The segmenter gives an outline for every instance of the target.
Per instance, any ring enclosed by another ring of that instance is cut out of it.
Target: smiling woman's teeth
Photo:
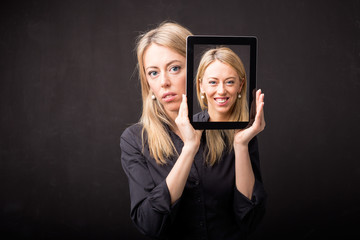
[[[223,103],[227,100],[225,99],[216,99],[216,101],[220,103]]]

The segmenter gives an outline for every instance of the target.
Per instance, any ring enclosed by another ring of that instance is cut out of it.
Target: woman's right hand
[[[184,146],[192,147],[196,148],[196,152],[198,150],[200,143],[200,141],[203,130],[195,130],[191,124],[188,117],[188,111],[187,98],[185,94],[183,94],[182,101],[180,106],[178,115],[175,121],[176,124],[180,133],[180,137],[181,137],[184,143]]]
[[[166,182],[170,193],[171,201],[171,205],[175,202],[180,198],[182,194],[187,180],[196,154],[199,148],[202,130],[195,130],[191,124],[188,117],[188,113],[187,98],[183,93],[182,101],[180,106],[178,115],[175,120],[178,129],[174,132],[184,141],[184,145],[180,154],[176,162],[167,177]]]

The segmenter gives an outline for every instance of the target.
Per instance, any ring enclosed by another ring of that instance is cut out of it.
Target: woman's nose
[[[161,87],[168,87],[170,84],[170,80],[166,73],[162,73],[161,76],[161,81],[160,79],[161,83]]]
[[[219,95],[223,95],[226,94],[226,90],[223,84],[224,83],[221,83],[218,85],[217,92]]]

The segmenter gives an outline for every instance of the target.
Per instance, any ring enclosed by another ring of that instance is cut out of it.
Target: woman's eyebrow
[[[228,77],[223,80],[236,79],[236,77],[234,76],[230,76],[232,77]],[[209,79],[220,80],[216,77],[211,77],[211,76],[206,79]]]
[[[178,62],[181,63],[181,61],[179,60],[173,60],[169,62],[165,65],[168,67],[168,66],[173,64],[174,63]]]
[[[206,78],[209,79],[218,80],[218,78],[216,77],[210,77],[212,76]]]
[[[172,64],[177,62],[182,63],[180,60],[173,60],[171,61],[167,63],[166,62],[166,67],[167,67]],[[150,67],[146,67],[145,70],[146,70],[150,68],[159,69],[159,67],[157,66],[148,66]]]
[[[150,67],[146,67],[145,70],[146,72],[149,68],[152,69],[158,69],[158,67],[154,66],[148,66]]]

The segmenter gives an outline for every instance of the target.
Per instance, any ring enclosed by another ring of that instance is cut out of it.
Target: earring
[[[201,99],[204,99],[205,97],[204,93],[201,93]]]
[[[238,99],[241,99],[241,94],[239,92],[238,96]]]
[[[151,100],[156,100],[156,98],[154,94],[152,94],[151,98],[153,99]]]

